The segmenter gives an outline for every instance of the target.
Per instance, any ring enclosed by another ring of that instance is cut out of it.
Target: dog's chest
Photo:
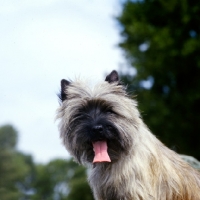
[[[111,171],[105,170],[94,169],[89,177],[89,182],[94,194],[96,200],[133,200],[133,198],[130,193],[128,188],[125,182],[121,179],[119,174],[113,174]]]

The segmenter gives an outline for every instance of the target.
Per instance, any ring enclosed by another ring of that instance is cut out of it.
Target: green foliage
[[[81,166],[77,166],[75,171],[69,182],[70,191],[68,196],[67,200],[83,200],[81,199],[88,200],[93,200],[93,198],[91,190],[87,182],[86,173],[86,172],[85,168]]]
[[[122,40],[120,46],[124,51],[130,67],[136,68],[137,72],[134,78],[128,74],[122,74],[122,80],[130,85],[130,91],[136,91],[139,104],[139,108],[145,121],[152,131],[155,134],[168,146],[175,149],[180,153],[192,155],[200,159],[200,102],[200,30],[199,26],[200,22],[200,1],[178,0],[172,0],[168,1],[162,0],[140,0],[132,1],[128,0],[123,3],[123,8],[122,12],[118,18],[120,25]],[[145,83],[151,83],[147,88]]]
[[[0,128],[0,148],[3,149],[11,149],[15,148],[17,141],[17,131],[10,125],[5,125],[1,127]]]
[[[86,169],[81,166],[77,164],[73,161],[70,159],[71,160],[66,160],[56,159],[45,165],[37,165],[37,175],[36,180],[34,185],[35,193],[31,198],[33,200],[41,199],[46,200],[55,200],[53,199],[60,200],[83,200],[81,199],[88,200],[93,200],[90,188],[86,180]]]
[[[6,125],[1,127],[0,128],[0,178],[0,195],[1,199],[9,200],[18,199],[26,199],[27,195],[26,196],[26,192],[28,192],[31,187],[31,180],[33,176],[33,165],[32,160],[30,156],[27,156],[16,151],[15,146],[16,148],[17,138],[17,133],[15,129],[11,126],[10,125]]]

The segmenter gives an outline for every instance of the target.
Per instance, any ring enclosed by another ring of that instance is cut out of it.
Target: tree
[[[168,146],[176,149],[179,153],[192,155],[200,159],[200,71],[200,1],[194,0],[172,0],[168,1],[162,0],[127,0],[122,4],[123,9],[120,15],[117,19],[120,25],[122,41],[119,45],[125,53],[130,68],[133,67],[137,70],[135,77],[121,73],[122,80],[130,85],[130,91],[136,91],[139,104],[139,108],[145,121],[152,131],[155,134]]]
[[[17,131],[10,125],[5,125],[1,127],[0,128],[0,182],[0,195],[1,199],[10,200],[16,199],[20,199],[22,200],[27,199],[29,195],[27,194],[31,188],[31,186],[33,175],[33,164],[31,156],[28,156],[21,153],[16,150],[17,138]]]
[[[87,178],[86,173],[87,173],[86,169],[82,166],[77,166],[77,163],[76,165],[76,169],[71,177],[69,181],[69,185],[70,189],[67,200],[75,200],[73,199],[79,200],[83,200],[81,199],[88,200],[93,200],[92,192],[87,182]]]
[[[47,164],[41,164],[37,165],[37,173],[36,180],[34,183],[34,195],[32,195],[31,199],[34,200],[40,199],[45,200],[83,200],[81,199],[87,200],[91,200],[93,199],[91,191],[89,186],[86,180],[86,169],[83,167],[75,163],[72,159],[66,160],[56,159],[51,161]]]

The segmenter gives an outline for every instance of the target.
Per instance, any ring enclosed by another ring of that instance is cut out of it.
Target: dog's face
[[[58,116],[61,120],[60,125],[61,138],[68,151],[72,154],[78,162],[83,164],[88,163],[92,163],[94,156],[93,146],[92,143],[99,141],[107,141],[108,153],[112,163],[117,161],[123,154],[127,154],[133,142],[128,129],[131,125],[136,126],[137,120],[132,119],[132,111],[129,110],[133,103],[127,96],[124,86],[119,83],[117,71],[112,71],[106,78],[103,83],[95,87],[94,90],[89,89],[87,86],[80,82],[70,82],[66,80],[61,80],[61,92],[60,97],[61,101],[61,105],[58,111]]]

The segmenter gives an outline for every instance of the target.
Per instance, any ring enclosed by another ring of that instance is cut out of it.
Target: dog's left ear
[[[105,81],[106,81],[110,83],[117,82],[119,81],[119,77],[117,72],[118,71],[114,70],[108,75],[107,74]]]
[[[64,79],[62,79],[61,82],[61,91],[59,95],[60,100],[63,101],[67,99],[67,95],[66,90],[67,88],[70,84],[70,82]]]

